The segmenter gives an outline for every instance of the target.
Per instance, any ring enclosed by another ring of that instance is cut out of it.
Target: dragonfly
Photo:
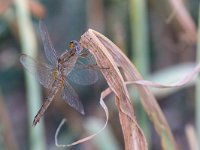
[[[56,52],[51,41],[48,33],[47,28],[43,22],[39,20],[39,28],[43,44],[46,57],[49,62],[48,64],[38,62],[38,61],[27,55],[23,53],[20,57],[20,61],[26,70],[35,76],[39,83],[49,90],[49,93],[38,112],[33,121],[33,126],[35,126],[40,120],[51,103],[57,93],[61,90],[62,99],[70,106],[82,114],[84,114],[84,109],[82,104],[77,93],[73,88],[68,81],[70,80],[78,84],[83,85],[87,85],[94,84],[98,79],[98,75],[96,70],[91,66],[95,66],[93,58],[91,54],[87,51],[81,50],[79,43],[75,40],[71,41],[69,45],[69,49],[65,51],[58,57]],[[81,62],[81,58],[85,60],[85,63]]]

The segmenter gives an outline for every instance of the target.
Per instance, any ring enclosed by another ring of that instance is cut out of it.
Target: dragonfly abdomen
[[[44,102],[40,109],[35,117],[33,122],[33,126],[35,126],[39,121],[41,117],[42,117],[49,106],[57,93],[59,90],[61,85],[61,83],[59,87],[59,81],[57,80],[55,80],[54,84],[56,84],[56,86],[53,86],[53,87],[48,96],[49,97],[46,97]]]

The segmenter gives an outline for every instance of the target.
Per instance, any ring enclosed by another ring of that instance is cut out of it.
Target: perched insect
[[[21,54],[20,61],[25,68],[38,79],[38,80],[44,87],[49,89],[49,93],[48,97],[46,97],[44,102],[34,119],[33,126],[37,124],[54,98],[54,97],[59,90],[62,90],[62,97],[65,102],[78,111],[82,114],[84,114],[84,109],[82,104],[77,93],[76,92],[69,83],[68,80],[69,79],[77,84],[86,85],[94,84],[98,79],[97,71],[93,67],[93,62],[92,56],[89,52],[85,51],[81,51],[80,46],[78,42],[74,40],[70,42],[69,49],[65,51],[62,55],[58,57],[56,52],[49,37],[46,26],[40,20],[39,24],[40,32],[42,39],[44,47],[46,58],[49,60],[50,64],[42,64],[38,62],[34,59],[27,55]],[[81,60],[84,56],[85,64],[79,61],[80,58]]]

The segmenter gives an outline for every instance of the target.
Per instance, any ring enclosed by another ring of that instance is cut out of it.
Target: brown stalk
[[[98,37],[100,36],[104,36],[90,29],[88,31],[81,36],[80,43],[83,48],[87,48],[94,56],[99,67],[100,68],[102,68],[101,71],[105,78],[110,88],[115,95],[115,102],[117,106],[119,113],[119,117],[122,128],[125,144],[125,150],[147,150],[147,144],[146,140],[142,131],[138,125],[136,119],[135,114],[133,109],[125,82],[119,70],[115,60],[113,58],[111,51],[106,47],[104,43],[102,43],[101,38]],[[105,40],[108,41],[108,39],[104,37]]]
[[[4,102],[3,96],[1,95],[1,91],[0,93],[0,122],[3,128],[3,135],[5,147],[8,150],[17,150],[19,149],[16,138],[15,137],[14,133],[14,129],[11,122],[8,111]]]
[[[174,11],[172,11],[174,15],[172,15],[176,17],[176,19],[183,30],[184,31],[187,38],[188,39],[184,39],[187,41],[189,40],[192,44],[196,43],[197,37],[197,33],[196,26],[192,18],[189,13],[189,12],[186,8],[184,4],[184,1],[182,0],[169,0],[169,2],[173,10]]]
[[[145,110],[154,124],[155,128],[161,139],[162,148],[166,150],[169,149],[169,144],[171,148],[172,149],[176,149],[175,142],[172,134],[168,124],[152,92],[145,86],[135,86],[137,89],[140,95],[141,102]],[[95,31],[93,31],[98,38],[103,44],[107,48],[114,59],[116,64],[123,69],[123,71],[127,79],[127,80],[132,81],[142,80],[142,77],[136,68],[131,62],[122,52],[117,46],[104,36],[101,34]]]
[[[195,150],[199,149],[198,146],[197,137],[196,133],[198,132],[196,130],[195,132],[194,126],[190,125],[192,124],[187,124],[189,125],[186,125],[185,129],[185,133],[187,138],[187,140],[189,144],[190,150]]]

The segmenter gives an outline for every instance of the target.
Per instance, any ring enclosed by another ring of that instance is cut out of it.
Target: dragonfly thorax
[[[77,56],[75,49],[71,49],[71,50],[65,52],[59,57],[57,65],[58,69],[58,72],[65,75],[66,76],[71,72],[75,65],[78,58],[78,54]]]

